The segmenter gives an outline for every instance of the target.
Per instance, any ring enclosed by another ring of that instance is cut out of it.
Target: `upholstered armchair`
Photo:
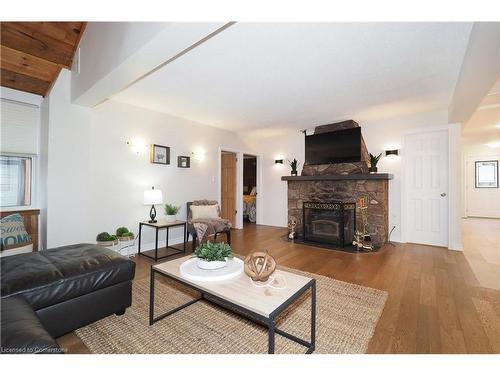
[[[193,251],[196,247],[196,246],[206,238],[212,235],[214,237],[213,241],[215,242],[219,234],[225,234],[226,238],[228,244],[231,244],[231,223],[227,221],[220,218],[220,210],[219,206],[217,201],[199,200],[200,201],[187,202],[187,242],[191,241],[190,240],[190,236],[192,237],[193,245]],[[193,217],[192,206],[206,206],[217,205],[217,213],[218,219],[220,219],[220,223],[213,228],[213,233],[208,233],[208,236],[204,236],[204,238],[199,238],[198,232],[195,227],[195,223],[203,222],[203,219],[199,218],[193,221]]]

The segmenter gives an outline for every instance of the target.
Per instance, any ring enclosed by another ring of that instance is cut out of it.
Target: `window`
[[[475,161],[475,188],[498,188],[498,161],[494,160],[489,161]]]
[[[32,162],[32,157],[12,156],[1,155],[0,158],[0,207],[27,206],[31,205]]]

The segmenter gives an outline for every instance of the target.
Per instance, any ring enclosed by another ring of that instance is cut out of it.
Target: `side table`
[[[186,221],[177,220],[172,222],[169,222],[163,219],[159,219],[156,223],[150,223],[147,221],[143,221],[139,223],[138,246],[138,254],[144,256],[157,262],[158,260],[182,253],[186,254]],[[151,227],[155,229],[155,242],[154,257],[144,253],[141,253],[141,244],[142,230],[143,226]],[[171,246],[169,246],[169,229],[173,227],[183,227],[183,250],[178,249]],[[158,257],[158,238],[160,229],[166,229],[166,244],[165,248],[174,250],[177,252],[170,254],[164,256]]]

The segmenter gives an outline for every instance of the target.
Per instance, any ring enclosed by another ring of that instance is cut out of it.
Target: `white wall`
[[[284,227],[287,227],[287,181],[281,181],[281,176],[290,175],[290,168],[287,161],[296,158],[301,163],[298,169],[300,174],[305,156],[304,155],[304,135],[298,130],[285,129],[273,131],[262,130],[251,132],[245,132],[241,133],[242,138],[247,142],[248,146],[257,154],[262,155],[260,162],[262,163],[261,172],[261,189],[258,193],[257,199],[261,201],[260,208],[262,211],[260,224]],[[275,159],[284,159],[284,164],[275,164]]]
[[[274,159],[281,156],[286,160],[296,157],[302,164],[304,160],[304,136],[297,130],[276,130],[274,135],[269,129],[247,133],[243,133],[248,144],[258,153],[263,155],[263,189],[261,198],[264,202],[263,207],[263,224],[281,226],[287,226],[287,183],[279,179],[284,175],[289,175],[290,169],[287,165],[283,166],[274,165]],[[442,126],[447,126],[447,111],[441,111],[429,113],[424,113],[408,117],[379,120],[361,123],[362,133],[369,152],[377,154],[388,149],[400,149],[404,156],[403,141],[404,135],[413,131]],[[379,172],[385,172],[394,174],[394,179],[390,181],[389,194],[389,228],[397,226],[391,236],[392,241],[401,241],[401,203],[402,156],[398,157],[383,157],[378,164]]]
[[[142,205],[143,191],[152,187],[163,190],[164,201],[182,206],[180,217],[185,218],[187,201],[204,198],[217,199],[217,173],[218,147],[223,145],[237,148],[243,146],[236,134],[186,120],[112,101],[106,102],[92,109],[82,107],[69,103],[70,76],[68,71],[63,71],[50,95],[49,153],[48,246],[51,247],[81,242],[95,242],[96,234],[103,231],[112,233],[118,226],[126,226],[136,234],[138,230],[138,221],[148,219],[149,207]],[[147,144],[154,143],[171,147],[171,164],[166,166],[149,163],[149,149],[137,156],[125,142],[141,137]],[[194,150],[206,151],[206,160],[198,161],[191,158],[191,169],[177,168],[177,155],[191,156]],[[178,242],[183,234],[181,230],[171,230],[171,243]],[[153,244],[153,230],[145,234],[144,243],[150,249]],[[164,216],[162,207],[158,207],[159,218]],[[159,238],[164,242],[164,232]]]
[[[47,222],[48,192],[47,188],[48,184],[48,148],[49,126],[49,99],[45,98],[41,104],[40,111],[40,121],[39,166],[39,170],[37,183],[38,187],[38,207],[40,210],[40,225],[39,232],[40,234],[39,249],[43,250],[47,248]]]
[[[500,151],[497,149],[493,149],[483,144],[464,144],[462,148],[464,175],[465,179],[462,182],[461,187],[462,187],[465,209],[465,216],[480,217],[500,218],[500,188],[475,188],[475,161],[494,160],[500,161]]]
[[[90,211],[91,198],[88,186],[90,177],[89,173],[90,169],[89,161],[90,151],[90,109],[70,104],[70,72],[63,68],[48,98],[48,142],[47,159],[48,163],[47,174],[47,247],[49,248],[62,245],[90,241],[88,229],[91,222]]]

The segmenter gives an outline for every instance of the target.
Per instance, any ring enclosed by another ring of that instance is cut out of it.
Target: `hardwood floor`
[[[376,253],[353,254],[290,243],[280,239],[287,229],[252,224],[243,230],[234,230],[232,234],[232,247],[236,253],[244,255],[254,250],[268,250],[281,265],[331,277],[348,282],[388,291],[389,297],[368,349],[368,353],[500,353],[500,291],[486,287],[476,276],[463,252],[452,251],[442,248],[411,244],[386,245]],[[88,353],[88,348],[72,333],[58,339],[59,344],[71,353]],[[136,280],[149,276],[150,261],[142,257],[135,260],[137,264]]]

